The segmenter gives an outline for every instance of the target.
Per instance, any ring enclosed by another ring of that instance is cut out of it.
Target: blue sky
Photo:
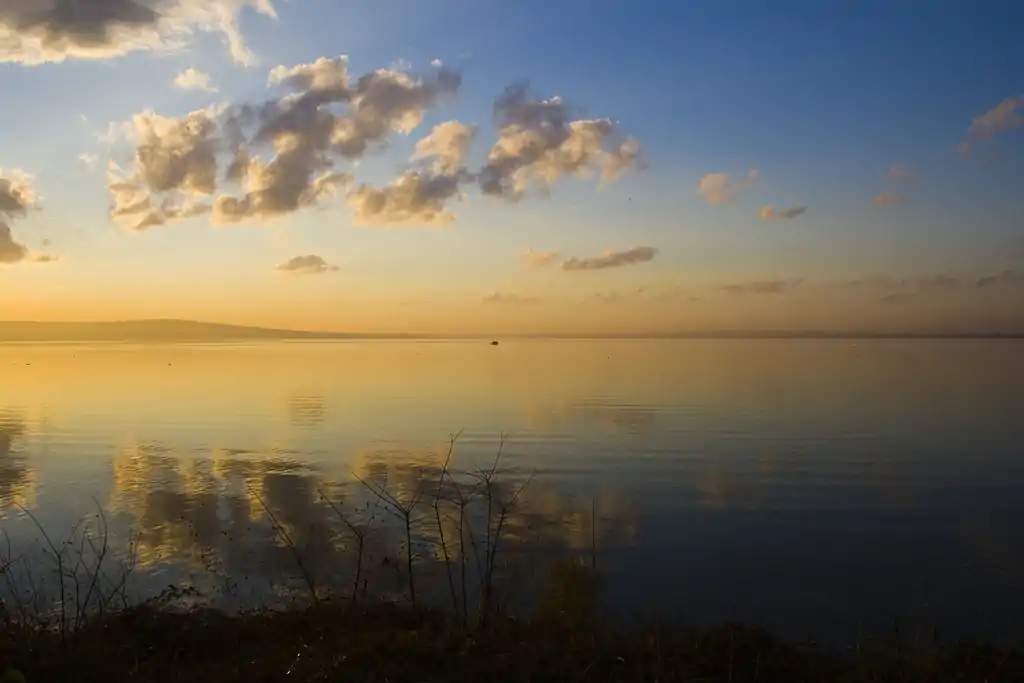
[[[1024,9],[1012,3],[916,3],[515,1],[273,1],[277,19],[244,8],[239,29],[256,63],[238,65],[219,31],[193,31],[173,49],[49,56],[60,61],[30,65],[2,40],[19,17],[0,16],[0,89],[7,104],[0,109],[0,169],[24,169],[40,201],[28,216],[6,217],[16,241],[32,253],[58,255],[57,262],[0,264],[0,318],[183,317],[335,329],[486,329],[662,331],[706,327],[1024,328],[1024,316],[1014,311],[1024,300],[1024,155],[1024,56],[1018,47]],[[642,146],[642,163],[607,186],[565,175],[546,194],[535,192],[520,202],[493,201],[465,182],[466,201],[448,204],[457,220],[441,229],[413,225],[379,228],[355,227],[343,196],[272,220],[213,227],[206,215],[134,233],[111,222],[106,162],[131,165],[132,141],[100,142],[97,135],[147,109],[171,118],[218,103],[260,103],[281,93],[267,89],[268,71],[345,54],[353,77],[391,65],[426,74],[434,58],[463,77],[456,99],[435,103],[412,134],[390,134],[387,149],[364,156],[352,170],[359,181],[383,187],[407,167],[415,143],[447,119],[480,125],[465,165],[479,168],[497,137],[491,118],[494,100],[510,84],[527,81],[535,99],[562,96],[573,119],[608,118]],[[656,248],[655,258],[581,273],[523,267],[522,256],[528,249],[581,258],[640,247]],[[755,168],[758,177],[725,202],[711,203],[696,190],[704,175],[724,172],[734,183]],[[300,255],[318,255],[338,270],[284,278],[273,267]],[[189,67],[208,74],[216,93],[176,88],[174,78]],[[984,134],[968,133],[973,120],[1016,97]],[[790,220],[760,220],[764,206],[807,208]],[[1005,271],[1002,286],[979,291],[976,279]],[[871,277],[875,284],[855,297],[842,283]],[[159,11],[180,3],[184,17],[193,0],[146,0]],[[724,289],[731,284],[785,282],[798,285]],[[959,281],[951,286],[922,284],[940,273]],[[878,206],[879,195],[901,195],[902,201]],[[973,143],[969,155],[954,150],[966,139]],[[895,165],[909,170],[900,178],[890,177]]]

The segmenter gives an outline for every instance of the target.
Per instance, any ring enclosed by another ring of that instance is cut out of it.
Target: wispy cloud
[[[898,193],[881,193],[874,197],[872,203],[877,206],[892,206],[904,203],[905,201],[905,196]]]
[[[766,221],[787,220],[793,219],[805,213],[808,207],[802,205],[795,205],[791,206],[787,209],[781,210],[769,205],[761,207],[759,214],[761,219]]]
[[[722,290],[731,294],[741,295],[748,294],[780,294],[789,292],[799,287],[803,284],[803,279],[795,278],[797,279],[785,279],[754,281],[735,283],[729,284],[722,286]]]
[[[720,205],[732,203],[740,193],[752,186],[758,181],[760,173],[758,169],[752,169],[742,178],[735,180],[731,179],[729,175],[724,173],[711,173],[703,175],[698,184],[697,193],[705,198],[708,203],[714,205]]]
[[[927,294],[946,292],[957,289],[961,286],[961,281],[956,277],[942,273],[898,278],[890,276],[879,275],[848,281],[845,286],[856,289],[880,292],[879,301],[886,303],[896,303],[911,298]]]
[[[217,92],[217,88],[213,87],[211,83],[211,78],[209,74],[190,67],[176,76],[173,82],[176,87],[186,90],[194,90],[212,93]]]
[[[327,263],[321,256],[311,255],[296,256],[287,261],[275,267],[275,271],[298,275],[317,275],[339,271],[338,267]]]
[[[980,277],[976,282],[976,287],[982,289],[1010,285],[1024,285],[1024,272],[1013,269],[1006,269],[1001,272]]]
[[[892,165],[889,170],[889,175],[892,179],[899,180],[915,180],[919,175],[917,170],[908,166],[902,165]]]
[[[989,110],[973,119],[967,131],[967,139],[961,142],[957,147],[957,151],[963,154],[968,154],[972,152],[974,147],[973,141],[991,141],[1000,134],[1024,126],[1024,93],[1015,97],[1007,97]]]
[[[658,252],[655,248],[647,246],[630,248],[623,251],[609,250],[600,256],[585,258],[569,258],[562,263],[561,268],[565,271],[583,271],[607,269],[648,262],[652,261]]]
[[[537,304],[543,300],[536,296],[496,291],[487,294],[481,297],[481,301],[486,304],[515,305],[522,305]]]
[[[523,262],[526,267],[533,269],[544,268],[553,265],[558,262],[561,257],[560,253],[556,251],[535,251],[529,248],[523,256]]]
[[[607,292],[596,292],[588,294],[583,297],[583,303],[593,302],[603,304],[616,304],[624,302],[628,296],[618,291],[609,291]]]
[[[233,58],[238,64],[251,65],[256,59],[246,46],[239,25],[239,19],[244,8],[249,7],[266,16],[277,16],[271,0],[97,0],[67,3],[53,0],[4,0],[0,6],[0,62],[13,62],[30,65],[74,59],[107,59],[138,51],[167,51],[183,49],[195,32],[219,32],[226,38]]]

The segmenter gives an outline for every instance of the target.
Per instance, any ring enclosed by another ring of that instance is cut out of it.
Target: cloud
[[[766,221],[785,220],[791,220],[801,215],[806,212],[807,207],[803,205],[793,205],[787,209],[783,210],[779,210],[770,205],[761,207],[759,214],[761,219]]]
[[[78,156],[78,159],[81,163],[90,168],[94,168],[97,164],[99,160],[98,156],[94,154],[88,153],[83,153]]]
[[[535,296],[524,295],[495,291],[482,296],[481,301],[486,304],[520,305],[541,303],[542,299]]]
[[[109,217],[129,230],[142,231],[174,221],[208,213],[211,207],[201,200],[214,194],[217,185],[218,151],[217,122],[220,108],[209,108],[192,112],[181,118],[167,118],[148,111],[135,115],[129,133],[136,146],[131,172],[125,172],[115,165],[110,168],[108,189],[112,199]]]
[[[914,169],[910,167],[901,165],[892,165],[889,170],[889,176],[894,179],[899,180],[915,180],[918,176],[918,172]]]
[[[292,258],[288,261],[275,267],[276,271],[299,275],[315,275],[324,274],[330,272],[337,272],[339,268],[328,263],[319,255],[312,255],[297,256]]]
[[[882,193],[874,197],[872,203],[877,206],[890,206],[900,204],[905,201],[905,196],[898,193]]]
[[[846,286],[855,289],[866,289],[884,292],[879,296],[879,301],[885,303],[894,303],[926,294],[950,291],[959,288],[961,283],[958,278],[945,274],[932,274],[899,278],[888,276],[875,276],[849,281]]]
[[[13,264],[21,262],[25,260],[29,257],[29,251],[25,246],[15,241],[11,228],[0,219],[0,264]]]
[[[628,295],[618,291],[610,291],[606,292],[595,292],[584,296],[583,303],[592,302],[608,305],[622,303],[627,299]],[[633,292],[634,295],[640,295],[636,292]]]
[[[250,65],[255,58],[245,45],[239,26],[239,18],[246,6],[265,16],[276,17],[272,0],[78,0],[4,0],[0,6],[0,62],[12,62],[30,65],[74,59],[107,59],[138,51],[163,50],[182,50],[196,32],[219,32],[226,38],[233,59],[239,64]]]
[[[729,175],[724,173],[711,173],[703,175],[698,184],[697,193],[704,197],[709,204],[714,205],[730,204],[743,191],[756,184],[759,178],[759,169],[752,169],[743,178],[736,180],[730,179]]]
[[[45,264],[58,262],[60,260],[59,256],[51,254],[39,254],[30,258],[30,262],[40,264]]]
[[[440,174],[451,175],[457,174],[462,166],[464,158],[468,152],[476,133],[476,127],[456,121],[447,121],[434,127],[431,133],[417,142],[415,149],[415,157],[431,157],[435,159],[434,166],[436,172]]]
[[[195,90],[213,93],[217,92],[217,89],[211,85],[211,78],[209,74],[199,71],[194,68],[190,67],[176,76],[173,82],[176,87],[187,90]]]
[[[640,144],[631,138],[618,138],[615,122],[607,118],[570,120],[571,113],[565,102],[557,96],[546,100],[530,100],[525,84],[511,86],[496,100],[493,110],[499,137],[488,153],[486,162],[478,174],[479,185],[485,195],[503,198],[510,201],[519,201],[525,198],[531,186],[537,186],[543,192],[549,192],[559,180],[568,176],[590,177],[597,174],[603,183],[613,182],[623,173],[640,165]]]
[[[383,187],[357,182],[353,174],[339,168],[388,147],[395,136],[412,134],[436,105],[459,94],[462,76],[438,63],[422,75],[408,72],[402,63],[353,77],[346,55],[290,66],[277,66],[269,72],[267,86],[279,91],[260,104],[239,103],[219,105],[170,119],[148,111],[135,116],[129,126],[112,124],[109,140],[124,138],[134,143],[135,153],[125,172],[115,164],[111,172],[112,218],[136,232],[209,210],[214,225],[267,221],[326,203],[337,195],[344,195],[356,223],[367,225],[448,225],[456,219],[449,206],[465,196],[464,188],[478,182],[483,192],[517,201],[533,183],[548,189],[563,175],[597,173],[605,183],[638,164],[639,146],[632,140],[619,138],[610,119],[569,121],[561,99],[538,102],[527,99],[524,89],[509,88],[495,106],[499,137],[482,168],[472,171],[463,166],[479,130],[473,125],[451,120],[437,124],[416,143],[408,166]]]
[[[338,160],[356,161],[369,151],[386,146],[392,133],[409,134],[420,124],[427,111],[443,97],[455,96],[461,84],[461,76],[442,67],[422,78],[394,69],[380,69],[351,80],[346,56],[290,67],[279,66],[270,72],[269,84],[283,87],[290,92],[257,108],[247,106],[237,107],[227,123],[229,145],[234,148],[234,159],[228,169],[227,180],[241,181],[247,190],[245,197],[220,196],[214,204],[214,222],[227,223],[285,215],[318,203],[353,184],[352,175],[333,170]],[[461,174],[407,173],[382,190],[363,185],[351,192],[350,204],[357,212],[357,221],[369,224],[449,221],[450,215],[443,210],[444,201],[457,195]],[[431,136],[422,153],[437,157],[437,165],[449,167],[458,154],[465,130],[456,130],[457,121]],[[269,146],[274,153],[268,162],[251,155],[253,149]],[[244,130],[255,124],[256,132],[247,140]],[[331,105],[344,107],[343,114],[331,110]]]
[[[10,224],[26,216],[29,210],[37,204],[37,198],[30,184],[30,176],[19,170],[7,172],[0,168],[0,264],[15,264],[29,259],[30,253],[27,247],[16,240]]]
[[[973,138],[985,140],[990,140],[1000,133],[1015,129],[1024,125],[1024,94],[1013,97],[1006,98],[993,108],[973,119],[968,131],[968,135]]]
[[[562,257],[558,251],[542,252],[535,251],[529,248],[523,256],[524,265],[528,268],[534,269],[547,267],[556,263]]]
[[[1017,285],[1024,284],[1024,272],[1011,269],[1006,269],[998,273],[980,277],[976,282],[976,287],[981,289],[1007,285]]]
[[[735,283],[722,286],[722,290],[732,294],[780,294],[789,292],[803,285],[803,279],[795,278],[797,279],[782,279],[762,281],[755,281]]]
[[[956,152],[963,154],[970,154],[975,147],[972,141],[991,141],[1001,133],[1010,131],[1024,126],[1024,93],[1015,97],[1009,97],[1004,99],[991,109],[974,118],[967,132],[967,138],[956,146]]]
[[[355,223],[365,225],[409,225],[442,226],[454,223],[455,216],[445,208],[449,200],[460,195],[460,175],[436,175],[410,171],[402,174],[399,178],[381,189],[363,185],[348,195],[348,203],[354,214]]]
[[[561,269],[565,271],[576,271],[599,270],[624,266],[652,261],[657,253],[657,249],[646,246],[636,247],[622,251],[608,250],[602,256],[586,258],[569,258],[562,263]]]

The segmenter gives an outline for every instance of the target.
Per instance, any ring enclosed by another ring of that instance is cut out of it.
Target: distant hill
[[[0,322],[0,342],[202,342],[262,340],[418,339],[493,339],[492,335],[475,334],[454,335],[335,333],[264,328],[171,319],[154,319],[110,322]],[[998,333],[930,333],[908,334],[859,331],[768,331],[718,330],[652,334],[545,334],[507,333],[497,336],[508,339],[559,339],[570,340],[593,339],[838,339],[1022,339],[1024,334],[1018,332]]]
[[[357,338],[361,335],[272,329],[180,320],[138,320],[110,322],[0,322],[0,341],[19,342],[152,341],[232,341],[245,340],[334,339]]]

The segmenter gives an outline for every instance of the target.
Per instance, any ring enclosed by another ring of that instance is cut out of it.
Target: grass
[[[32,565],[26,556],[0,553],[0,587],[6,587],[0,607],[0,683],[161,681],[373,681],[377,682],[534,681],[656,681],[792,683],[830,681],[852,683],[888,681],[914,683],[1024,681],[1024,651],[985,645],[910,644],[897,638],[859,643],[848,651],[825,650],[811,644],[781,642],[763,630],[735,624],[699,630],[653,623],[626,628],[607,619],[598,609],[601,586],[595,538],[588,556],[565,556],[544,567],[541,582],[523,582],[506,571],[513,549],[530,539],[516,518],[529,477],[510,482],[499,466],[500,454],[487,468],[460,472],[451,467],[456,435],[441,466],[426,469],[396,485],[384,478],[359,482],[369,501],[360,505],[332,499],[319,491],[337,522],[338,540],[349,550],[348,579],[333,587],[316,568],[302,530],[287,526],[258,492],[251,492],[265,512],[280,543],[292,555],[300,597],[283,608],[226,613],[209,607],[193,589],[172,588],[153,599],[132,602],[132,575],[137,565],[133,544],[113,550],[103,511],[73,528],[64,540],[56,540],[38,524],[45,562]],[[372,590],[371,547],[378,547],[381,520],[391,521],[396,588],[384,593]],[[428,568],[438,569],[433,601],[416,578]],[[512,609],[516,589],[528,591],[525,608]]]

